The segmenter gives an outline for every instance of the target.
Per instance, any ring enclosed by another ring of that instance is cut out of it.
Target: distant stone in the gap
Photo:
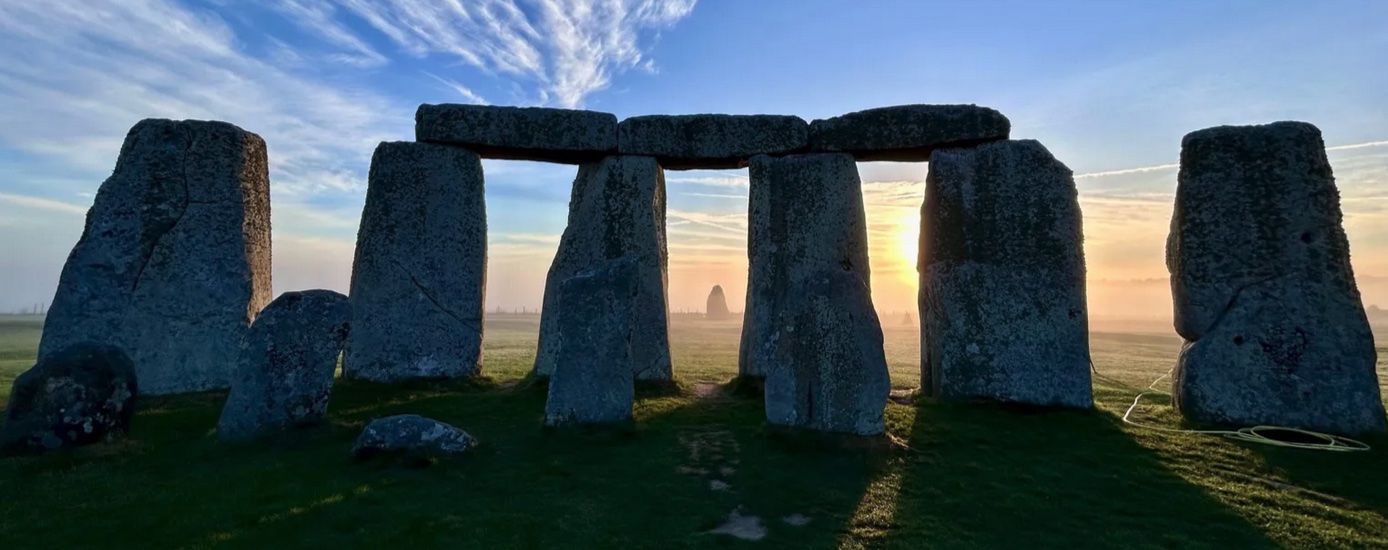
[[[706,318],[710,320],[722,320],[730,317],[730,313],[728,309],[725,295],[720,285],[714,285],[706,301]]]
[[[127,355],[115,346],[90,342],[78,342],[49,353],[15,379],[8,399],[4,425],[0,429],[0,454],[32,453],[72,448],[112,440],[129,432],[135,409],[135,398],[138,391],[136,369]]]
[[[621,424],[631,423],[634,396],[633,341],[637,334],[632,302],[638,298],[640,267],[631,257],[623,257],[595,270],[566,279],[559,286],[560,301],[565,305],[557,311],[555,323],[558,346],[555,356],[555,369],[550,379],[545,410],[545,425],[552,427],[574,425]]]
[[[597,162],[582,165],[575,180],[569,205],[568,223],[546,278],[537,351],[533,372],[538,377],[548,377],[554,372],[558,347],[558,313],[568,306],[559,292],[561,282],[580,273],[602,268],[611,261],[627,256],[637,265],[638,293],[628,305],[634,314],[633,357],[632,364],[636,380],[668,381],[672,379],[667,296],[666,199],[663,173],[653,157],[633,156],[612,156]]]
[[[1278,122],[1259,126],[1222,126],[1189,133],[1183,140],[1175,208],[1167,250],[1178,333],[1188,341],[1173,376],[1173,403],[1187,418],[1204,423],[1237,426],[1270,425],[1346,434],[1386,432],[1385,419],[1376,369],[1375,344],[1355,280],[1339,195],[1319,129],[1305,122]]]
[[[79,341],[115,345],[131,358],[143,394],[176,394],[226,388],[230,383],[240,339],[259,310],[271,300],[271,266],[270,195],[265,142],[257,135],[225,122],[145,119],[128,132],[113,173],[101,185],[86,219],[85,228],[62,270],[39,347],[40,358]]]
[[[1072,171],[1053,157],[1043,145],[1032,140],[994,142],[971,149],[937,151],[931,158],[921,216],[921,249],[919,254],[922,385],[927,394],[949,399],[979,398],[1036,405],[1087,408],[1092,405],[1082,223]]]
[[[338,360],[348,334],[352,308],[346,296],[329,290],[308,290],[282,294],[265,308],[252,325],[242,343],[235,377],[218,424],[218,437],[223,440],[249,439],[284,429],[320,422],[326,414]]]
[[[373,157],[354,258],[350,293],[353,315],[343,361],[343,377],[384,383],[415,379],[461,379],[476,375],[482,368],[483,318],[487,257],[486,215],[481,158],[466,149],[422,143],[386,142],[379,145]]]

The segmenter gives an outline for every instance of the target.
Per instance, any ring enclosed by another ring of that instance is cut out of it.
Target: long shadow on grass
[[[893,519],[887,542],[894,547],[1241,547],[1266,547],[1274,545],[1245,520],[1165,468],[1151,451],[1137,444],[1120,429],[1118,418],[1095,411],[1042,411],[982,403],[942,403],[925,400],[917,405],[907,441],[912,449],[900,464]]]
[[[1288,448],[1250,443],[1241,443],[1259,457],[1270,472],[1270,478],[1256,480],[1281,491],[1293,491],[1330,506],[1373,510],[1383,516],[1388,516],[1388,494],[1383,489],[1388,486],[1388,436],[1361,436],[1354,439],[1370,445],[1371,450],[1366,452],[1335,452]],[[1319,442],[1314,439],[1302,439],[1307,442]]]

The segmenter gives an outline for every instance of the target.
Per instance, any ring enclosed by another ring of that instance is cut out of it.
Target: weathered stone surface
[[[777,357],[776,344],[782,337],[774,323],[784,297],[804,299],[804,293],[791,283],[830,267],[857,273],[863,282],[870,285],[865,216],[859,176],[852,155],[831,153],[795,155],[779,158],[755,156],[749,164],[749,278],[739,359],[740,376],[764,378]]]
[[[343,361],[344,377],[380,382],[420,379],[467,378],[482,368],[482,340],[487,246],[483,172],[479,157],[466,149],[422,143],[382,142],[373,156],[365,204],[358,236],[351,283],[352,321]]]
[[[785,306],[777,312],[776,322],[781,338],[776,350],[778,362],[765,379],[765,406],[768,424],[819,431],[868,436],[884,433],[884,409],[891,389],[880,324],[872,303],[869,289],[857,273],[830,266],[796,280],[796,293],[801,297],[786,300]]]
[[[458,104],[422,104],[416,112],[416,140],[422,142],[461,145],[486,158],[541,161],[574,164],[596,161],[615,153],[618,148],[618,125],[616,115],[591,111],[533,107],[514,107]]]
[[[678,170],[695,169],[728,169],[744,167],[751,157],[760,154],[774,155],[791,153],[805,149],[808,143],[809,125],[797,116],[700,114],[696,115],[651,115],[626,118],[618,126],[620,154],[655,156],[664,169]]]
[[[329,290],[285,292],[263,309],[243,339],[235,376],[218,424],[218,437],[223,440],[249,439],[275,431],[320,422],[326,413],[338,359],[347,337],[352,307],[346,296]]]
[[[600,269],[580,274],[559,283],[559,301],[563,304],[555,317],[557,345],[554,370],[549,383],[544,423],[549,426],[627,423],[631,421],[634,396],[634,375],[633,356],[635,329],[633,303],[639,296],[641,268],[630,256],[609,263]]]
[[[0,432],[0,453],[29,453],[76,447],[109,440],[128,432],[135,409],[134,399],[137,393],[136,371],[130,360],[118,347],[90,342],[78,342],[52,352],[40,359],[36,365],[15,379],[5,413],[5,423]]]
[[[555,371],[557,347],[558,313],[568,306],[559,293],[560,282],[580,273],[599,268],[621,257],[630,256],[638,267],[638,291],[630,306],[633,310],[635,331],[632,337],[634,377],[639,380],[671,380],[672,374],[669,347],[669,326],[667,304],[667,254],[665,232],[665,194],[663,173],[653,157],[613,156],[598,162],[581,165],[570,199],[568,223],[547,276],[534,375],[547,378]]]
[[[713,320],[722,320],[731,317],[727,305],[726,297],[722,288],[720,285],[714,285],[706,301],[706,318]]]
[[[1178,332],[1190,343],[1181,355],[1173,379],[1174,404],[1186,417],[1202,422],[1239,425],[1266,424],[1340,433],[1385,432],[1384,411],[1375,372],[1376,355],[1372,336],[1353,275],[1338,194],[1319,129],[1302,122],[1281,122],[1262,126],[1216,127],[1191,133],[1183,139],[1176,202],[1167,249]]]
[[[921,227],[922,237],[919,257],[922,384],[927,393],[944,398],[980,398],[1037,405],[1085,408],[1092,406],[1082,225],[1072,172],[1035,140],[994,142],[974,149],[938,151],[931,157]]]
[[[269,185],[265,143],[259,136],[224,122],[147,119],[136,124],[127,135],[112,175],[102,184],[87,217],[84,233],[67,258],[46,322],[39,352],[40,357],[77,342],[90,341],[114,345],[124,351],[133,361],[143,394],[175,394],[228,387],[239,343],[250,322],[271,297]]]
[[[810,150],[817,152],[850,152],[860,161],[929,161],[933,150],[970,146],[987,142],[1008,139],[1011,121],[994,109],[972,105],[903,105],[870,109],[812,122],[810,126]]]
[[[440,457],[463,454],[474,448],[478,442],[473,436],[449,424],[412,414],[405,414],[376,419],[370,422],[356,440],[352,450],[352,457],[359,460],[368,459],[381,454],[393,454],[419,458]]]

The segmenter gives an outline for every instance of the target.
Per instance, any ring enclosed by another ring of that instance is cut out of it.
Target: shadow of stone
[[[1097,411],[1052,410],[978,403],[945,403],[923,398],[910,411],[907,443],[911,450],[896,465],[894,487],[882,492],[892,495],[891,511],[888,525],[851,526],[854,530],[883,532],[885,544],[902,547],[1167,547],[1270,547],[1275,545],[1245,519],[1168,469],[1154,452],[1138,444],[1120,428],[1120,419]]]
[[[1388,486],[1388,437],[1380,435],[1353,438],[1370,446],[1371,450],[1362,452],[1337,452],[1291,448],[1240,441],[1239,446],[1247,449],[1263,462],[1270,475],[1257,481],[1281,491],[1301,492],[1313,500],[1346,501],[1355,507],[1374,511],[1388,518],[1388,494],[1383,489]]]

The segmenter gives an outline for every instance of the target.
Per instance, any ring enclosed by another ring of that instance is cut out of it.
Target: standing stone
[[[380,143],[373,156],[366,199],[357,240],[351,284],[352,320],[343,360],[344,377],[377,382],[394,382],[412,379],[447,379],[471,377],[482,369],[483,319],[487,246],[483,171],[478,155],[461,148],[409,142]]]
[[[864,284],[870,285],[865,216],[859,176],[852,156],[845,154],[807,154],[775,158],[757,155],[749,163],[749,226],[748,239],[749,277],[739,358],[739,374],[744,377],[765,378],[775,360],[777,342],[783,337],[776,328],[776,319],[783,297],[804,299],[803,291],[792,286],[792,280],[831,267],[857,273]]]
[[[574,183],[570,202],[568,223],[547,276],[534,374],[539,377],[550,377],[554,372],[558,348],[558,313],[568,306],[558,291],[561,282],[580,273],[599,268],[619,258],[629,255],[638,267],[638,291],[630,306],[633,310],[635,332],[632,337],[634,375],[637,380],[672,380],[667,302],[667,255],[665,231],[665,194],[663,172],[652,157],[612,156],[601,161],[582,165]]]
[[[639,296],[641,269],[631,257],[610,262],[603,268],[577,275],[559,283],[558,293],[562,307],[555,316],[557,347],[554,372],[549,383],[545,414],[545,426],[600,424],[619,424],[631,422],[634,391],[633,351],[636,345],[633,303]]]
[[[809,145],[813,152],[845,152],[853,154],[860,161],[929,161],[934,150],[958,147],[965,147],[1009,138],[1010,120],[994,109],[972,105],[901,105],[870,109],[812,122],[810,126]]]
[[[706,301],[706,318],[713,320],[722,320],[728,318],[730,314],[722,287],[719,285],[714,285]]]
[[[127,135],[113,173],[101,186],[87,215],[85,230],[64,265],[39,348],[40,358],[77,342],[89,341],[113,345],[124,351],[133,361],[143,394],[172,394],[226,388],[230,382],[240,339],[259,310],[271,299],[271,246],[269,186],[265,143],[259,136],[223,122],[147,119],[136,124]]]
[[[796,288],[801,297],[788,300],[777,314],[777,327],[783,337],[777,347],[777,367],[766,377],[765,404],[768,423],[774,425],[863,436],[879,435],[885,432],[884,411],[891,387],[880,324],[872,303],[870,291],[858,273],[830,266],[798,280]]]
[[[218,425],[218,436],[223,440],[248,439],[274,431],[319,422],[326,414],[338,359],[348,334],[351,306],[346,296],[329,290],[310,290],[298,292],[286,292],[273,301],[260,313],[243,340],[236,374]]]
[[[36,365],[15,379],[5,413],[5,423],[0,432],[0,453],[13,454],[48,451],[86,445],[110,440],[129,431],[134,412],[137,384],[135,368],[125,353],[113,346],[88,342],[79,342],[52,352],[40,359]]]
[[[1183,139],[1176,203],[1166,252],[1175,308],[1175,329],[1189,343],[1179,358],[1173,381],[1173,403],[1186,417],[1199,422],[1245,426],[1263,424],[1340,433],[1385,432],[1385,420],[1375,368],[1376,351],[1353,273],[1336,185],[1318,128],[1302,122],[1280,122],[1261,126],[1219,127],[1193,132]]]
[[[1071,171],[1034,140],[994,142],[974,149],[938,151],[931,158],[922,215],[922,237],[919,258],[922,385],[929,395],[952,399],[979,398],[1036,405],[1087,408],[1092,405],[1081,215]]]

